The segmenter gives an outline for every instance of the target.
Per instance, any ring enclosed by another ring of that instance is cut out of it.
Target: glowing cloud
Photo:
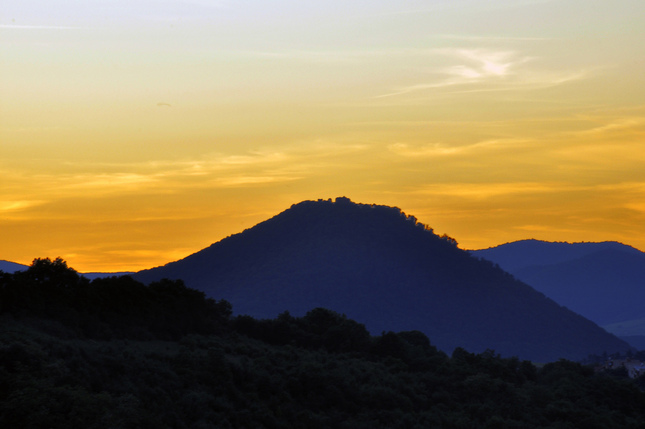
[[[507,150],[514,147],[522,146],[528,142],[527,140],[515,139],[500,139],[498,140],[490,140],[478,142],[472,144],[457,146],[450,146],[438,143],[419,145],[413,145],[405,143],[396,143],[388,146],[388,149],[392,152],[405,157],[429,157],[459,155],[467,155],[475,152]]]
[[[441,48],[428,51],[427,55],[441,56],[445,57],[450,61],[457,64],[432,70],[431,74],[436,76],[433,82],[403,86],[389,93],[383,94],[375,98],[381,98],[397,96],[427,90],[455,87],[454,91],[458,92],[527,90],[542,89],[582,79],[589,75],[589,71],[585,70],[565,71],[551,71],[534,67],[527,67],[527,63],[536,62],[537,58],[514,51],[486,49]]]
[[[42,200],[24,200],[20,201],[4,201],[0,202],[0,213],[20,211],[46,203],[46,201]]]

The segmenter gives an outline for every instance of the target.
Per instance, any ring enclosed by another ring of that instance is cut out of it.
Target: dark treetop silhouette
[[[0,273],[0,427],[41,428],[103,428],[107,427],[204,428],[262,427],[267,428],[391,428],[431,427],[462,428],[643,428],[645,419],[645,375],[630,381],[624,367],[595,373],[592,367],[565,360],[538,366],[514,357],[503,358],[489,349],[478,355],[457,347],[450,357],[433,346],[421,331],[387,332],[371,337],[365,326],[329,309],[316,308],[297,318],[285,312],[272,319],[257,320],[249,316],[232,317],[230,303],[206,298],[203,293],[186,287],[181,280],[162,280],[146,286],[127,276],[87,280],[60,260],[37,259],[24,273]],[[645,359],[645,351],[630,355],[635,360]]]

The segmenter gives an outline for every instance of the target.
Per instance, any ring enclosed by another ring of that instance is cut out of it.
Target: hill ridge
[[[145,283],[163,278],[183,279],[187,286],[204,291],[209,296],[231,302],[235,313],[270,319],[287,310],[298,317],[315,307],[329,308],[366,325],[370,332],[420,330],[438,347],[449,352],[457,346],[476,352],[491,348],[504,355],[515,355],[539,361],[555,360],[562,357],[578,359],[607,350],[624,352],[629,346],[582,317],[562,307],[488,261],[484,261],[459,248],[455,240],[446,236],[438,237],[433,230],[397,208],[372,204],[357,204],[340,196],[334,200],[303,201],[241,233],[232,235],[181,260],[135,274],[134,278]]]
[[[645,335],[645,330],[624,332],[618,327],[622,324],[628,325],[645,318],[645,310],[642,304],[645,300],[645,253],[631,246],[616,242],[582,243],[564,245],[560,243],[529,241],[511,243],[477,251],[470,251],[473,255],[487,259],[498,264],[518,278],[557,301],[599,324],[617,335]]]

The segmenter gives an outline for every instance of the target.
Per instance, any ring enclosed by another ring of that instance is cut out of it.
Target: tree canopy
[[[162,428],[411,428],[434,427],[459,428],[642,428],[645,423],[645,395],[634,382],[617,373],[596,373],[592,367],[563,359],[540,367],[529,361],[502,357],[491,349],[479,354],[457,347],[450,356],[436,348],[426,335],[418,331],[386,332],[372,337],[363,325],[326,308],[314,308],[299,318],[285,312],[273,319],[256,319],[249,316],[233,316],[230,303],[211,299],[175,280],[163,280],[146,286],[126,276],[87,281],[60,260],[36,260],[25,273],[0,274],[0,427],[51,428],[157,427]]]

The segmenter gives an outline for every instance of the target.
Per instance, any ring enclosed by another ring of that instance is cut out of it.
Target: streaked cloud
[[[621,182],[623,183],[606,184],[598,185],[597,188],[603,191],[616,192],[618,191],[623,192],[627,192],[645,196],[645,182]]]
[[[580,136],[589,136],[602,134],[628,131],[632,131],[641,134],[645,133],[645,117],[622,117],[620,118],[616,118],[604,123],[604,124],[580,131],[573,131],[572,134]],[[602,118],[595,119],[595,120],[595,121],[602,120]],[[590,118],[592,122],[595,118]]]
[[[215,157],[210,164],[215,166],[220,165],[245,166],[287,161],[288,156],[286,154],[278,152],[270,152],[254,151],[244,155],[231,155],[220,157]]]
[[[0,24],[0,28],[6,29],[27,30],[73,30],[86,29],[86,27],[72,26],[67,26],[45,25],[27,25],[5,24]]]
[[[0,213],[4,214],[8,212],[14,212],[23,210],[44,204],[47,202],[44,200],[20,200],[8,201],[0,201]]]
[[[419,185],[410,192],[422,194],[429,194],[437,196],[451,196],[467,198],[481,199],[505,195],[524,194],[559,193],[577,193],[603,195],[607,197],[613,196],[612,201],[619,205],[640,205],[636,203],[625,203],[625,201],[642,201],[645,196],[645,182],[626,182],[610,184],[578,184],[570,182],[494,182],[490,183],[443,183]]]
[[[560,85],[588,77],[590,72],[586,70],[555,71],[544,68],[540,69],[535,63],[539,63],[538,58],[511,50],[479,49],[449,48],[433,49],[431,54],[445,56],[453,65],[445,67],[431,69],[428,74],[433,77],[431,82],[402,86],[395,88],[390,92],[376,96],[376,98],[386,98],[435,89],[453,88],[453,92],[505,91],[514,90],[530,90],[541,89]]]
[[[474,78],[484,78],[490,76],[504,76],[509,74],[511,66],[514,67],[528,60],[527,58],[516,58],[517,54],[513,52],[499,51],[486,51],[476,50],[458,49],[453,52],[458,56],[471,61],[474,65],[469,66],[461,65],[451,67],[447,71],[448,74],[453,74],[457,77]]]
[[[478,152],[492,150],[507,150],[514,147],[522,146],[528,143],[528,140],[520,139],[492,139],[478,142],[471,144],[457,146],[438,143],[416,145],[405,143],[395,143],[388,146],[388,150],[400,156],[417,158],[430,157],[460,155],[466,155]]]
[[[639,202],[641,201],[637,202],[633,202],[627,203],[625,204],[625,208],[639,212],[645,214],[645,202]]]
[[[100,174],[90,175],[73,176],[69,178],[70,183],[66,186],[69,188],[80,189],[85,189],[89,190],[94,189],[109,188],[118,189],[122,191],[126,188],[140,188],[142,185],[149,184],[155,181],[155,175],[151,175],[128,173]]]
[[[452,40],[456,40],[472,42],[497,42],[522,41],[520,42],[529,41],[543,41],[550,40],[550,38],[542,37],[527,37],[503,36],[479,35],[451,34],[441,34],[434,36],[442,39]]]
[[[75,268],[115,264],[115,268],[144,268],[176,258],[257,223],[300,200],[345,195],[357,201],[396,205],[467,246],[488,246],[533,235],[543,239],[568,240],[626,239],[630,244],[645,247],[645,169],[645,79],[642,44],[645,34],[645,3],[594,1],[579,9],[562,0],[498,0],[327,2],[235,2],[228,0],[97,0],[53,2],[23,0],[3,2],[1,22],[3,65],[0,78],[0,221],[2,258],[28,260],[39,255],[69,255]]]
[[[419,186],[413,193],[437,196],[446,196],[480,200],[500,196],[506,196],[518,194],[528,194],[562,192],[570,191],[572,187],[565,184],[559,183],[523,182],[513,182],[511,183],[461,183],[431,184]]]
[[[492,78],[501,78],[511,73],[516,66],[528,60],[527,58],[519,57],[516,52],[458,48],[454,49],[443,48],[431,50],[431,54],[449,57],[458,64],[446,67],[434,69],[431,74],[438,76],[434,82],[403,86],[389,93],[377,96],[377,98],[389,97],[436,88],[440,88],[477,83]]]
[[[441,1],[435,2],[431,5],[425,5],[421,7],[411,8],[400,8],[384,13],[390,15],[412,15],[440,13],[444,11],[457,10],[468,10],[470,13],[475,12],[488,12],[512,8],[513,9],[520,7],[543,4],[560,0],[517,0],[513,1],[507,0],[500,0],[493,2],[483,2],[475,0],[454,0],[452,1]]]
[[[211,184],[215,186],[228,187],[238,187],[271,184],[281,182],[285,182],[297,180],[301,178],[296,176],[294,177],[284,176],[228,176],[227,177],[214,180]]]
[[[33,195],[48,195],[51,200],[89,195],[95,198],[117,195],[185,192],[190,189],[229,188],[251,187],[298,181],[326,168],[351,154],[357,154],[366,149],[366,145],[336,143],[326,140],[317,139],[304,144],[295,145],[275,150],[253,150],[238,154],[226,154],[212,153],[194,159],[160,160],[142,162],[104,163],[66,162],[65,172],[39,172],[28,177],[15,176],[13,181],[30,180]],[[11,208],[28,207],[25,202],[15,202],[5,208]]]
[[[558,234],[567,233],[574,233],[578,230],[571,228],[567,228],[555,227],[543,224],[527,224],[525,225],[521,225],[513,226],[512,229],[520,231],[524,233],[538,233],[547,234],[560,233]]]

